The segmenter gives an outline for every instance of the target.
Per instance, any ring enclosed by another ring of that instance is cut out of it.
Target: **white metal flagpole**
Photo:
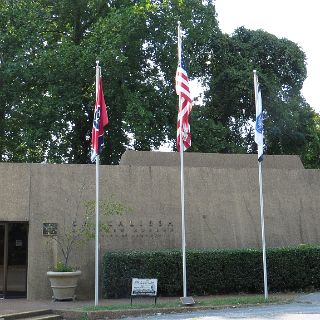
[[[184,197],[184,156],[183,158],[184,152],[184,146],[183,146],[181,126],[180,127],[180,152],[181,172],[181,202],[182,218],[181,216],[182,222],[182,248],[183,268],[183,298],[187,297],[187,286],[186,281],[187,283],[186,276],[186,250],[185,229],[185,218]]]
[[[264,284],[264,292],[265,300],[269,299],[268,298],[268,291],[267,276],[266,257],[266,251],[265,232],[264,221],[263,202],[263,197],[262,178],[262,165],[260,161],[259,163],[259,177],[260,197],[260,211],[261,225],[262,239],[263,259],[263,264]]]
[[[95,209],[96,213],[95,234],[95,306],[97,306],[99,302],[99,155],[97,155],[96,158],[96,204]],[[97,102],[98,92],[98,87],[99,81],[101,74],[101,69],[99,65],[99,61],[96,61],[96,100]]]
[[[264,285],[264,295],[266,301],[268,298],[268,288],[267,277],[266,254],[266,247],[265,234],[264,217],[263,194],[262,171],[262,159],[260,159],[258,163],[259,163],[259,179],[260,201],[260,208],[261,230],[262,240],[263,262]],[[256,74],[256,70],[254,70],[254,85],[256,110],[256,118],[262,113],[262,105],[260,89],[258,83],[257,75]],[[263,132],[261,129],[261,133],[262,143],[260,140],[260,146],[258,141],[255,142],[258,143],[258,154],[259,152],[259,146],[261,149],[262,154],[263,152]],[[257,133],[257,126],[255,131]]]
[[[182,117],[180,120],[180,156],[181,170],[180,174],[181,178],[181,205],[182,215],[181,219],[182,223],[182,242],[183,276],[183,297],[185,298],[187,297],[186,270],[186,252],[185,229],[185,221],[184,198],[184,156],[184,146],[182,136]],[[180,20],[178,23],[178,54],[179,64],[181,60],[181,37]],[[181,97],[179,94],[179,111],[181,107]],[[182,115],[182,113],[179,114]]]

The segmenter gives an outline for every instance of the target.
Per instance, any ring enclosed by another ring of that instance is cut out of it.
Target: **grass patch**
[[[286,303],[290,301],[294,298],[295,294],[275,294],[269,295],[269,299],[265,302],[264,295],[247,295],[235,295],[199,297],[194,297],[195,302],[195,306],[206,306],[210,307],[219,306],[234,306],[262,304],[275,303]],[[83,306],[82,310],[87,312],[90,311],[105,311],[128,310],[138,309],[169,308],[177,308],[181,307],[180,299],[172,299],[172,298],[168,301],[160,301],[167,298],[160,298],[155,306],[153,302],[145,303],[135,303],[133,299],[133,306],[129,303],[118,304],[118,303],[106,305],[92,306]]]
[[[85,306],[83,307],[83,311],[106,311],[111,310],[109,311],[116,310],[122,310],[143,309],[164,308],[171,308],[178,307],[180,306],[180,302],[181,301],[178,300],[174,301],[158,303],[155,305],[152,303],[141,303],[137,304],[133,303],[133,305],[129,304],[119,304],[95,306]]]
[[[237,305],[258,304],[278,303],[283,302],[285,301],[278,296],[269,296],[268,300],[266,302],[263,295],[243,295],[239,296],[233,296],[217,297],[211,298],[207,300],[199,301],[195,304],[197,305],[204,306],[210,306],[231,305],[229,306]]]

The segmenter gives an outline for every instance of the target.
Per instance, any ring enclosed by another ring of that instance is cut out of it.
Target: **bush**
[[[262,251],[256,249],[194,250],[186,251],[188,295],[201,295],[235,293],[263,293],[263,276]],[[107,297],[128,297],[131,292],[131,278],[158,278],[158,295],[163,296],[182,296],[182,257],[181,250],[158,250],[152,251],[108,252],[104,257],[103,284]],[[268,287],[271,292],[308,290],[320,288],[320,247],[316,246],[301,245],[297,247],[267,249],[267,256]]]

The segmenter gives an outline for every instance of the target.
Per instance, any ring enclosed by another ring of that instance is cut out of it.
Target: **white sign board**
[[[132,290],[131,295],[140,295],[157,296],[157,279],[146,279],[132,278]]]

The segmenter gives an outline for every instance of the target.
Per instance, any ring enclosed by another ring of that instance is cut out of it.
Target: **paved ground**
[[[219,310],[206,310],[182,313],[171,313],[166,315],[159,313],[152,316],[139,316],[138,319],[155,320],[185,320],[189,319],[210,320],[239,319],[261,320],[264,319],[287,320],[309,320],[320,319],[320,292],[308,294],[298,296],[295,301],[289,304],[279,305],[271,305],[250,307],[234,308],[230,308]],[[93,301],[60,302],[46,301],[28,301],[25,299],[8,299],[6,300],[0,300],[0,314],[8,314],[18,312],[43,309],[64,310],[71,310],[84,305],[94,305]],[[107,300],[101,300],[99,304],[129,303],[130,299],[121,299],[113,300],[109,299]],[[163,301],[168,300],[165,298],[158,298]],[[133,318],[127,317],[128,320]]]
[[[206,310],[191,312],[180,314],[171,314],[165,315],[159,314],[152,316],[145,316],[139,317],[139,319],[148,320],[216,320],[239,319],[262,320],[268,319],[279,320],[320,320],[320,293],[313,293],[304,295],[298,296],[296,300],[290,304],[257,306],[253,307],[234,308],[230,308],[218,310]],[[129,317],[122,319],[125,320],[130,320],[135,318]]]
[[[95,301],[57,301],[47,300],[33,301],[29,301],[25,299],[0,299],[0,315],[3,315],[12,313],[28,311],[44,309],[59,310],[73,310],[81,308],[83,306],[93,306]],[[99,299],[99,305],[130,304],[130,299]],[[179,298],[171,297],[159,297],[157,301],[160,302],[166,302],[172,300],[176,300]],[[147,303],[154,304],[154,298],[143,298],[142,303]],[[140,301],[134,300],[133,303],[137,303]]]
[[[160,315],[139,317],[140,320],[212,320],[242,319],[259,320],[264,320],[268,319],[279,320],[320,320],[320,306],[301,304],[290,304],[288,305],[280,305],[274,306],[270,305],[261,307],[254,307],[233,309],[211,310],[202,311],[180,314]],[[123,320],[132,320],[135,318],[123,318]]]
[[[94,305],[94,301],[60,301],[56,302],[51,300],[29,301],[25,299],[2,299],[0,302],[0,314],[6,314],[18,312],[37,310],[41,309],[64,310],[73,310],[81,307],[87,305]],[[119,303],[130,303],[130,299],[113,299],[103,300],[103,299],[99,301],[99,305],[115,304]]]

